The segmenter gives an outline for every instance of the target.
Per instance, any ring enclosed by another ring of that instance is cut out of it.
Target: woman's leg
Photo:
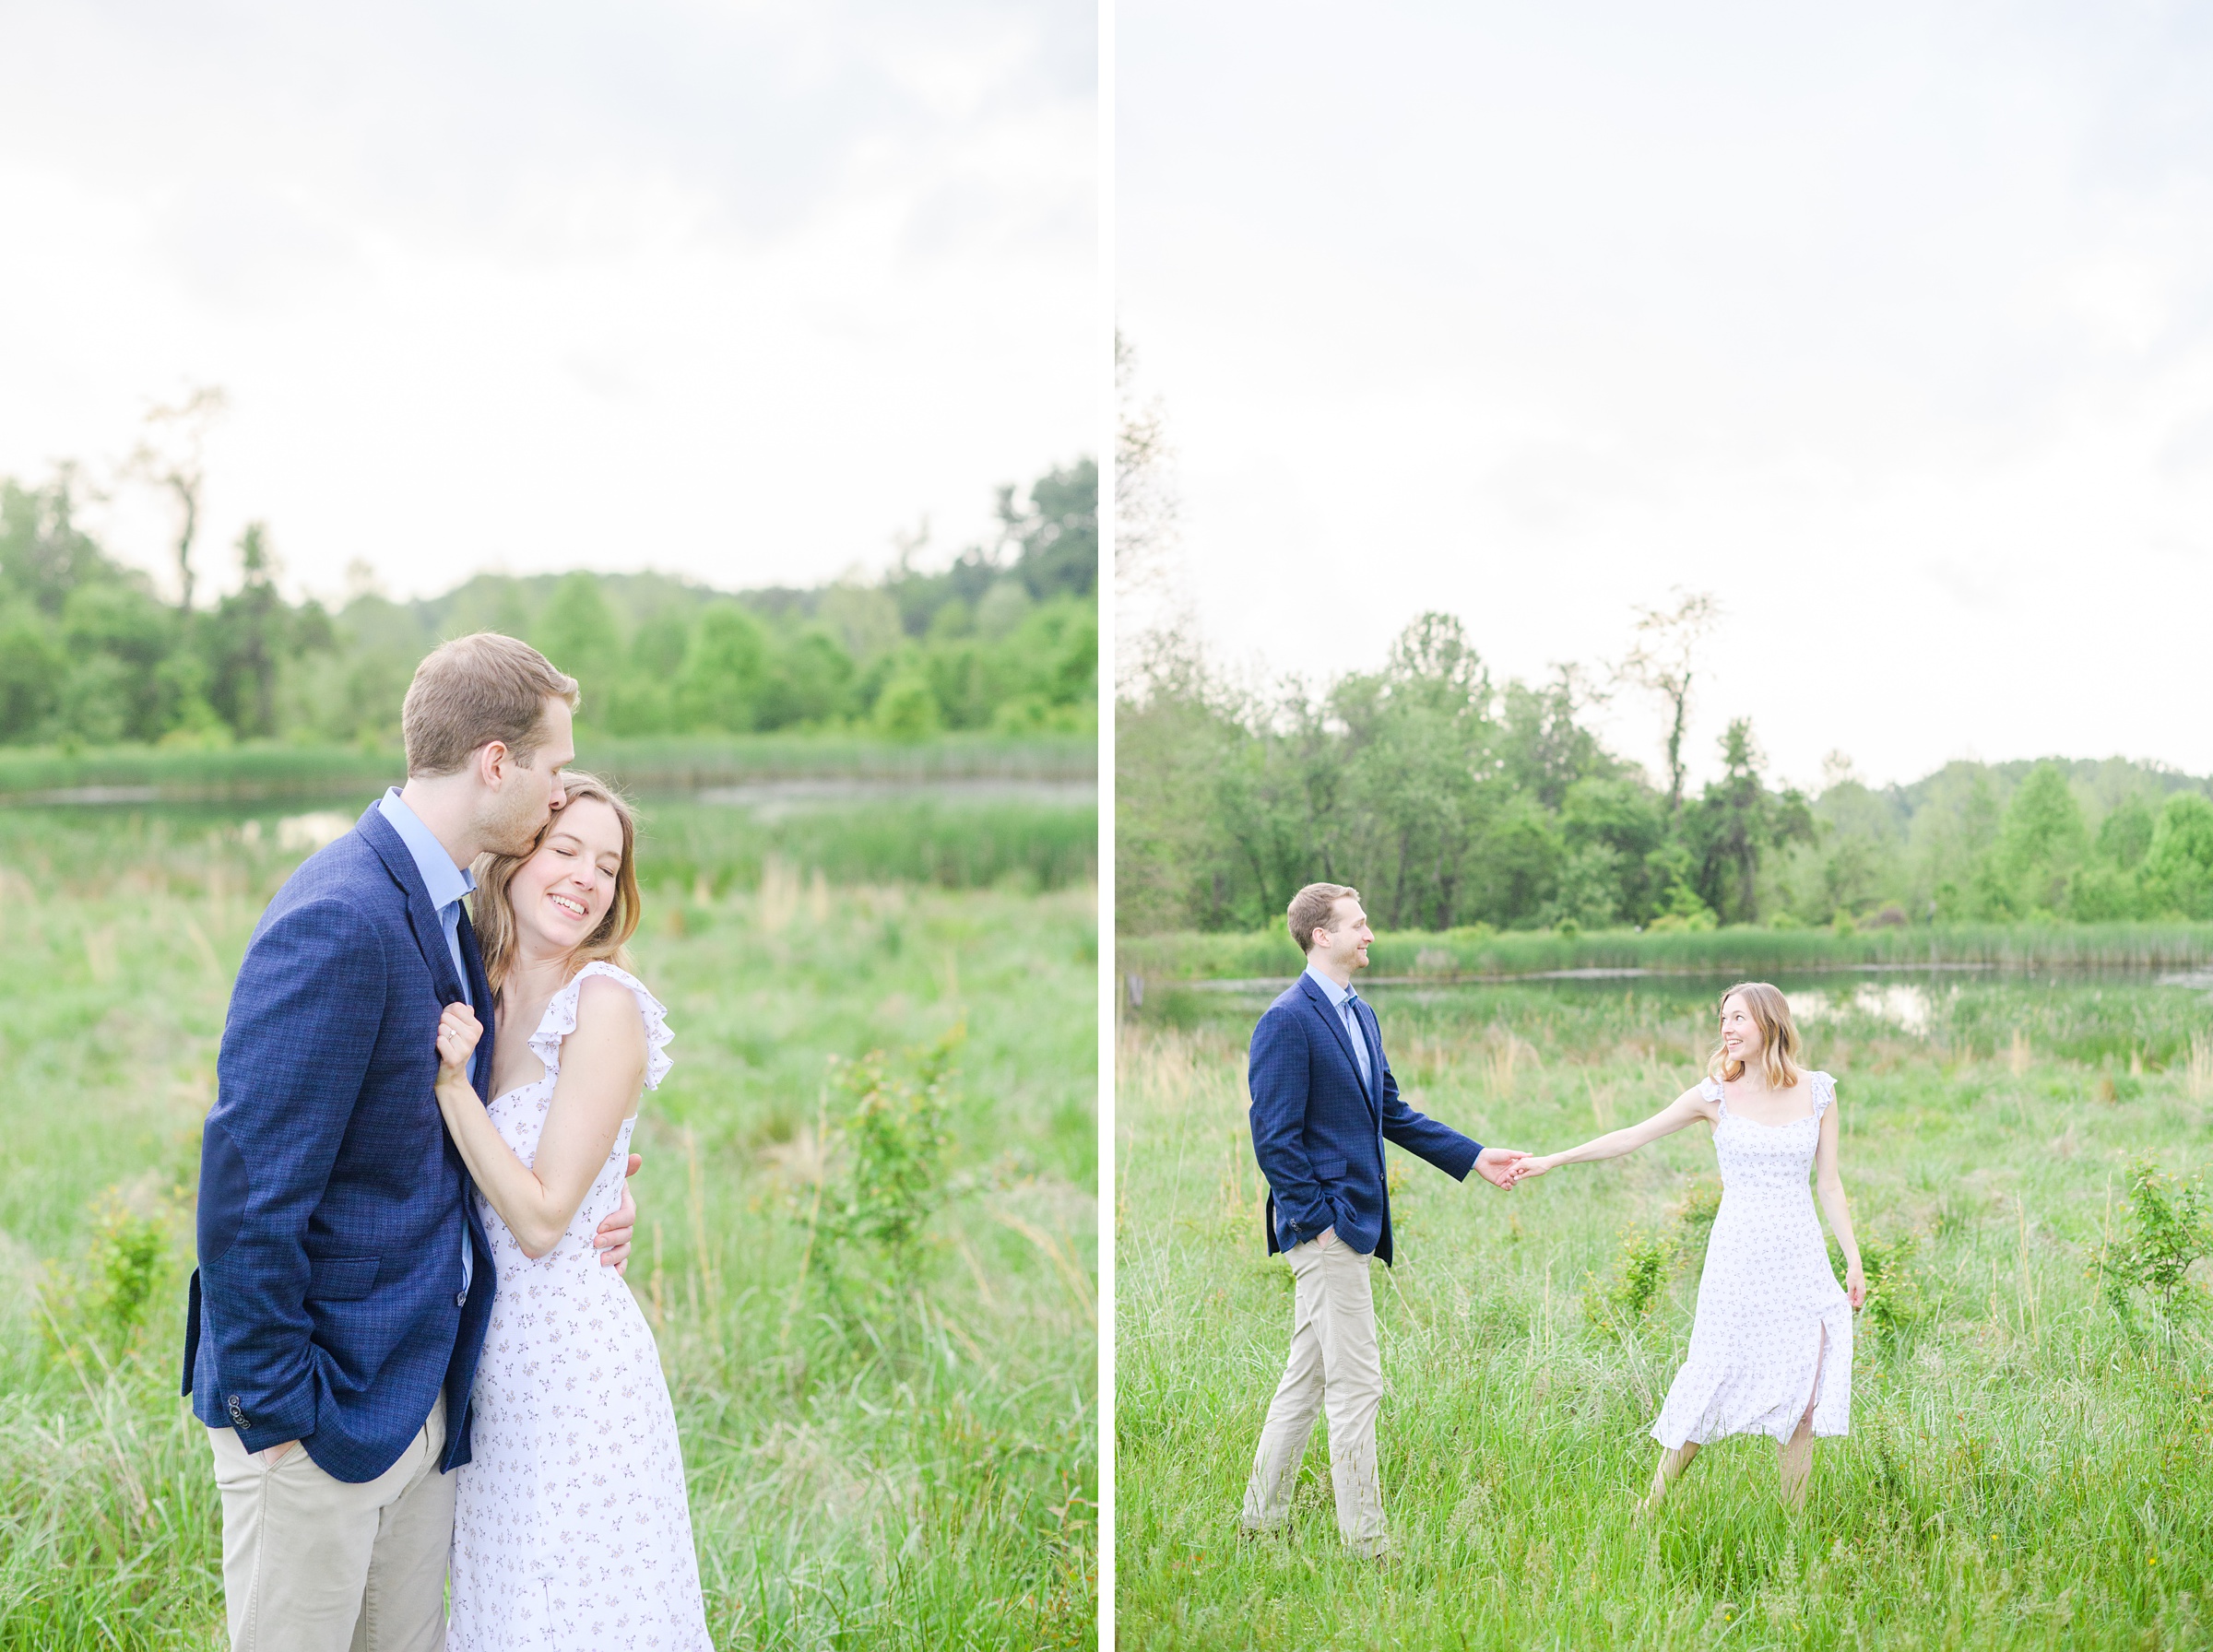
[[[1694,1442],[1686,1442],[1682,1446],[1663,1451],[1648,1493],[1639,1505],[1640,1513],[1656,1510],[1663,1500],[1670,1486],[1685,1472],[1700,1447]]]
[[[1826,1358],[1826,1324],[1822,1326],[1818,1347],[1813,1391],[1790,1439],[1780,1445],[1779,1465],[1781,1496],[1793,1510],[1804,1510],[1808,1487],[1813,1450],[1812,1418],[1818,1398],[1822,1368]]]

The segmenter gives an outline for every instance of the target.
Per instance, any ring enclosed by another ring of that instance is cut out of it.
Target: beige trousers
[[[1295,1276],[1295,1317],[1290,1354],[1263,1427],[1245,1497],[1242,1518],[1248,1529],[1269,1529],[1285,1521],[1298,1468],[1317,1413],[1326,1414],[1337,1522],[1347,1545],[1363,1553],[1378,1553],[1386,1542],[1376,1443],[1378,1411],[1383,1387],[1371,1289],[1369,1256],[1353,1250],[1331,1234],[1294,1246],[1285,1256]]]
[[[232,1428],[208,1428],[223,1512],[223,1570],[231,1652],[441,1652],[445,1644],[445,1584],[455,1511],[455,1476],[438,1471],[446,1434],[443,1396],[416,1438],[393,1466],[375,1480],[357,1485],[337,1481],[314,1463],[303,1445],[294,1444],[273,1467],[241,1445]]]

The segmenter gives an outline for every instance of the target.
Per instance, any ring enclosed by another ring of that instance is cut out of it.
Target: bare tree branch
[[[1669,803],[1671,813],[1680,812],[1686,778],[1683,750],[1696,660],[1699,646],[1722,616],[1718,601],[1709,593],[1686,593],[1676,589],[1674,608],[1639,608],[1635,646],[1615,670],[1615,678],[1660,697],[1670,713],[1665,753],[1670,782]]]
[[[124,467],[125,472],[168,492],[178,505],[180,518],[175,550],[182,612],[191,611],[195,582],[191,555],[199,523],[205,478],[204,449],[207,433],[228,407],[228,395],[219,386],[196,387],[185,400],[174,406],[155,405],[145,417],[146,433]]]

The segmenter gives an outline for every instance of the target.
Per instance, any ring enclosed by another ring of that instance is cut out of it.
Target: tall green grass
[[[1375,977],[1485,977],[1569,970],[1629,968],[1704,974],[1885,965],[1977,964],[2011,969],[2062,967],[2183,967],[2213,961],[2213,924],[2127,922],[2104,924],[1955,925],[1871,929],[1845,934],[1824,929],[1773,929],[1747,926],[1702,931],[1564,933],[1464,931],[1380,934],[1369,955]],[[1288,977],[1303,968],[1302,957],[1280,924],[1257,934],[1186,933],[1121,937],[1116,946],[1122,972],[1161,981]]]
[[[1095,736],[948,735],[905,743],[849,733],[619,738],[586,732],[578,739],[579,763],[633,788],[678,791],[752,781],[836,776],[921,781],[984,777],[1071,780],[1090,779],[1097,771]],[[214,750],[125,745],[68,751],[56,749],[0,749],[0,799],[26,800],[89,790],[136,793],[142,802],[240,802],[374,792],[404,776],[404,760],[398,750],[257,742]]]
[[[1241,1060],[1257,1003],[1221,994],[1193,1026],[1128,1025],[1118,1070],[1118,1626],[1126,1644],[1152,1647],[2121,1647],[2207,1646],[2213,1633],[2213,1328],[2206,1316],[2116,1317],[2090,1275],[2141,1153],[2180,1171],[2213,1162],[2213,1003],[2183,988],[1970,979],[1934,1000],[1925,1035],[1845,1001],[1808,1029],[1811,1059],[1840,1078],[1843,1169],[1864,1248],[1891,1257],[1902,1327],[1888,1339],[1859,1319],[1851,1434],[1817,1446],[1809,1510],[1793,1517],[1778,1503],[1773,1444],[1742,1439],[1710,1447],[1656,1519],[1631,1518],[1658,1452],[1645,1432],[1684,1353],[1695,1303],[1698,1215],[1717,1181],[1707,1132],[1687,1130],[1624,1161],[1562,1171],[1506,1196],[1391,1153],[1398,1266],[1375,1277],[1388,1392],[1379,1433],[1385,1499],[1401,1552],[1386,1568],[1348,1558],[1334,1534],[1323,1427],[1310,1445],[1284,1540],[1247,1544],[1235,1536],[1242,1483],[1291,1331],[1288,1270],[1264,1256]],[[1645,1115],[1694,1079],[1711,1038],[1710,1004],[1645,983],[1371,991],[1395,1068],[1415,1105],[1489,1142],[1549,1150]],[[1661,1238],[1669,1264],[1650,1313],[1620,1316],[1635,1257]],[[1616,1308],[1617,1329],[1602,1329],[1586,1299]]]
[[[670,1007],[677,1067],[641,1111],[641,1233],[629,1280],[655,1326],[679,1412],[712,1630],[721,1648],[1088,1646],[1095,1628],[1095,997],[1096,932],[1091,892],[832,886],[785,868],[753,888],[659,884],[636,946],[641,974]],[[229,985],[277,865],[232,833],[191,878],[184,847],[84,888],[25,875],[21,839],[0,879],[0,1123],[11,1148],[0,1179],[0,1262],[18,1287],[0,1293],[0,1648],[213,1647],[220,1642],[219,1520],[204,1433],[175,1395],[197,1143]],[[964,1027],[942,1103],[946,1142],[922,1239],[891,1268],[865,1245],[838,1245],[818,1218],[849,1172],[836,1121],[849,1101],[833,1062],[927,1044]],[[136,1328],[116,1303],[135,1222],[161,1234],[151,1304]]]

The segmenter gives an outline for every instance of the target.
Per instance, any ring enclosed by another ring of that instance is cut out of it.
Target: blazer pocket
[[[1343,1157],[1337,1155],[1317,1155],[1311,1162],[1318,1181],[1340,1181],[1344,1175],[1347,1162]]]
[[[311,1277],[306,1295],[309,1300],[339,1301],[358,1300],[368,1295],[378,1273],[381,1257],[372,1257],[313,1258],[311,1262]]]

